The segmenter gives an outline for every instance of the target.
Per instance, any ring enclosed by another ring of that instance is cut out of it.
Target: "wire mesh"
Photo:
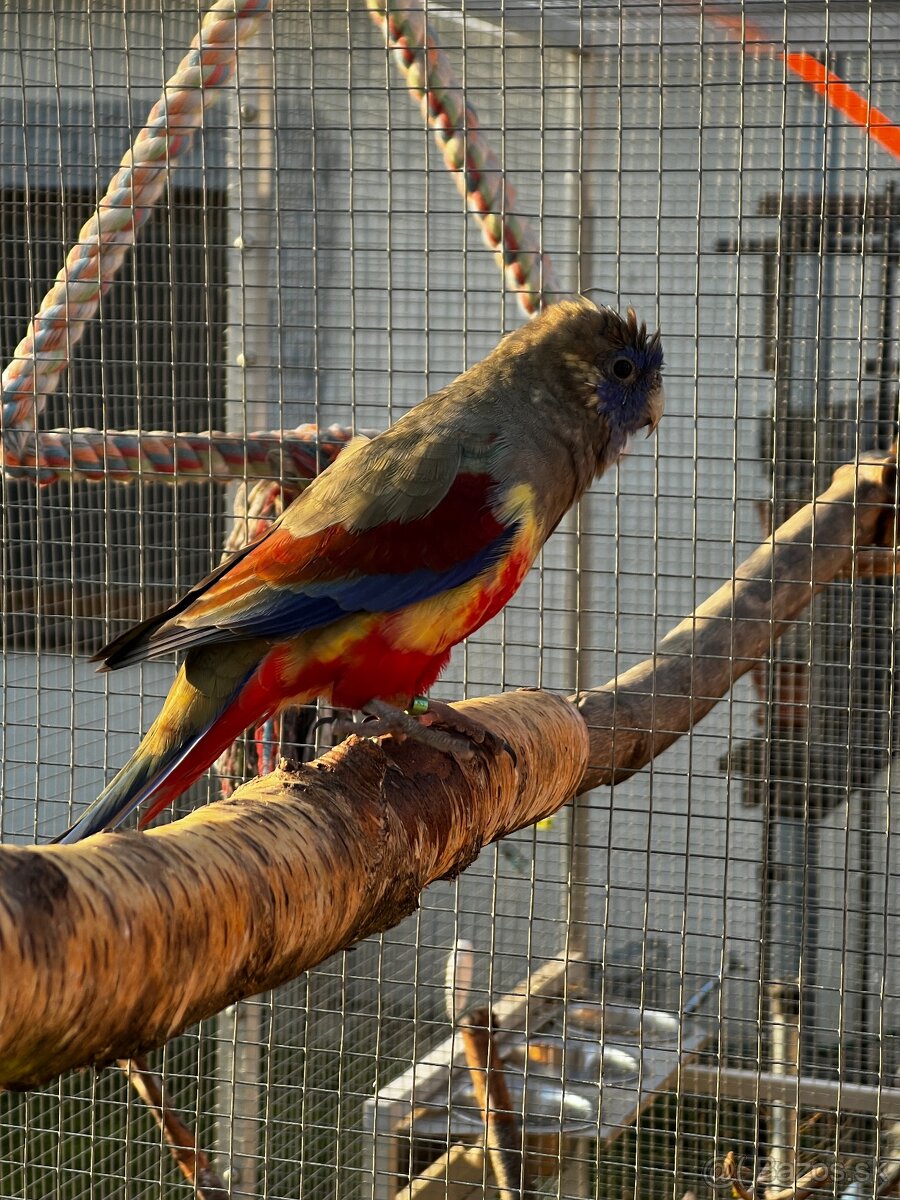
[[[858,1197],[893,1194],[900,1118],[894,748],[895,578],[838,580],[704,722],[629,781],[582,797],[554,818],[485,850],[464,876],[429,888],[415,917],[173,1040],[150,1064],[234,1197],[392,1197],[437,1160],[435,1196],[493,1196],[486,1163],[444,1157],[451,1143],[478,1149],[479,1132],[448,1013],[444,963],[461,938],[475,947],[472,994],[534,1040],[547,1028],[573,1053],[602,1039],[633,1054],[636,1071],[579,1080],[569,1063],[568,1091],[527,1139],[538,1192],[562,1196],[673,1197],[786,1190],[814,1166],[813,1190]],[[448,700],[535,685],[563,694],[602,683],[646,658],[659,638],[718,586],[770,531],[821,491],[838,465],[896,440],[900,274],[895,133],[900,104],[896,3],[771,1],[734,3],[427,0],[425,20],[562,290],[586,292],[664,329],[667,411],[656,438],[598,484],[558,530],[512,603],[456,652],[435,694]],[[363,4],[282,0],[236,56],[236,76],[184,160],[168,164],[168,191],[100,308],[39,425],[72,429],[289,431],[305,423],[377,431],[488,352],[524,316],[457,187],[381,26]],[[162,607],[219,561],[236,492],[211,481],[171,487],[141,468],[132,484],[3,479],[0,824],[8,844],[48,840],[94,797],[150,724],[173,675],[168,662],[97,677],[86,657],[129,623]],[[200,25],[197,6],[10,0],[0,10],[0,161],[3,165],[0,351],[9,360],[75,236]],[[162,1135],[122,1073],[110,1068],[0,1100],[0,1199],[190,1195]],[[573,1005],[639,1015],[626,1032],[575,1024]],[[654,1029],[650,1014],[680,1014],[709,982],[695,1020]],[[214,775],[179,810],[220,794]],[[548,995],[533,1007],[514,998],[523,986]],[[292,734],[311,757],[309,726]]]

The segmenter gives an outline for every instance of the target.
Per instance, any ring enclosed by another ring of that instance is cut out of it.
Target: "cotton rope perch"
[[[0,1085],[32,1086],[68,1068],[129,1057],[160,1043],[243,995],[266,991],[374,932],[390,928],[415,909],[426,884],[465,870],[485,844],[554,812],[571,795],[587,766],[588,739],[583,721],[571,705],[549,694],[527,691],[466,703],[466,711],[503,736],[515,752],[487,747],[466,764],[419,744],[351,740],[313,764],[255,780],[227,800],[197,811],[178,823],[144,833],[102,834],[74,847],[0,848]]]
[[[444,162],[481,229],[486,244],[495,252],[495,259],[527,315],[535,315],[541,308],[564,294],[554,276],[548,257],[540,251],[539,240],[527,220],[517,212],[515,192],[506,180],[500,163],[482,134],[477,114],[469,105],[447,57],[428,32],[426,12],[420,0],[367,0],[371,17],[384,32],[393,57],[444,155]]]
[[[19,468],[22,454],[28,455],[27,443],[20,451],[17,429],[34,426],[47,396],[53,393],[77,343],[120,269],[142,224],[146,221],[168,182],[169,170],[192,143],[194,133],[202,126],[205,109],[219,99],[234,76],[238,47],[253,35],[268,8],[269,0],[217,0],[204,19],[193,45],[166,86],[92,216],[82,229],[78,238],[0,380],[2,391],[3,467]]]
[[[213,432],[174,434],[170,432],[104,431],[93,429],[22,431],[19,435],[18,466],[35,468],[43,486],[67,478],[97,482],[112,481],[126,484],[154,473],[161,481],[175,484],[210,481],[224,485],[237,479],[310,480],[334,459],[353,435],[349,429],[334,424],[322,432],[309,423],[293,430],[252,433],[248,435]]]
[[[132,1056],[163,1041],[234,1000],[272,988],[371,933],[390,928],[416,907],[419,891],[431,881],[464,870],[484,844],[549,815],[574,793],[638,770],[700,720],[743,674],[769,655],[775,639],[805,610],[816,591],[853,567],[862,546],[894,546],[897,478],[895,457],[890,455],[840,469],[828,491],[796,514],[736,570],[735,577],[662,641],[654,657],[572,704],[542,692],[519,692],[468,702],[464,708],[509,743],[516,760],[501,745],[485,746],[465,764],[420,745],[351,740],[311,765],[252,781],[226,800],[148,834],[105,834],[73,846],[0,848],[0,1085],[33,1086],[68,1068]]]

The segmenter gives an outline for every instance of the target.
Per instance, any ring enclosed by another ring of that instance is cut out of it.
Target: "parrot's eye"
[[[631,359],[624,356],[619,356],[613,360],[611,367],[612,372],[616,379],[623,383],[631,380],[635,373],[635,366]]]

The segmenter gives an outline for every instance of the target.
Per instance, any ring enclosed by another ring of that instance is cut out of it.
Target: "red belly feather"
[[[282,676],[282,695],[321,695],[338,707],[361,708],[375,697],[404,707],[416,695],[426,692],[435,682],[448,662],[453,646],[478,629],[501,610],[519,587],[531,564],[531,555],[521,552],[509,557],[497,571],[491,584],[463,605],[454,608],[452,592],[448,597],[447,625],[436,654],[404,647],[400,640],[395,615],[387,613],[346,650],[338,661],[304,661],[289,682]],[[278,656],[280,669],[289,675],[291,650],[278,648],[270,658]]]

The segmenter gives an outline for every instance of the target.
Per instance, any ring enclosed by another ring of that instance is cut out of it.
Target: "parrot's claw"
[[[483,745],[504,751],[516,763],[516,755],[507,741],[499,737],[482,724],[451,705],[424,697],[416,697],[408,711],[402,711],[380,701],[373,702],[363,710],[376,718],[365,725],[366,735],[377,736],[372,730],[374,724],[378,725],[377,734],[389,732],[402,737],[406,736],[465,760],[472,759],[475,746]]]
[[[432,721],[436,721],[457,733],[463,735],[471,741],[479,745],[486,744],[500,749],[510,757],[514,765],[518,762],[513,748],[507,740],[494,733],[484,725],[457,708],[444,702],[427,699],[427,708],[424,715],[419,718],[423,725],[430,727]]]
[[[437,723],[465,737],[479,746],[493,736],[486,727],[450,704],[425,697],[417,697],[414,702],[416,718],[424,728],[431,728]],[[418,702],[423,702],[420,710]]]
[[[470,760],[475,754],[474,745],[495,745],[516,761],[515,752],[506,740],[498,737],[480,723],[449,704],[418,696],[406,711],[382,701],[374,700],[361,709],[365,718],[361,723],[343,714],[321,718],[316,725],[330,724],[336,742],[353,734],[360,737],[373,738],[389,734],[401,740],[409,738],[465,761]]]
[[[332,714],[320,717],[316,720],[314,730],[329,728],[331,735],[329,744],[334,747],[351,735],[366,736],[362,732],[364,722],[354,719],[351,710],[342,709],[331,712]]]
[[[429,701],[427,710],[419,715],[415,715],[378,700],[373,700],[360,711],[372,718],[356,729],[359,736],[372,737],[391,734],[403,741],[407,738],[417,741],[462,760],[469,760],[475,755],[471,742],[482,742],[487,732],[483,727],[470,723],[463,728],[444,718],[442,710],[440,715],[434,712],[435,704]],[[434,727],[432,723],[435,718],[458,729],[465,736],[461,737]],[[439,709],[454,713],[449,705],[438,705]]]

